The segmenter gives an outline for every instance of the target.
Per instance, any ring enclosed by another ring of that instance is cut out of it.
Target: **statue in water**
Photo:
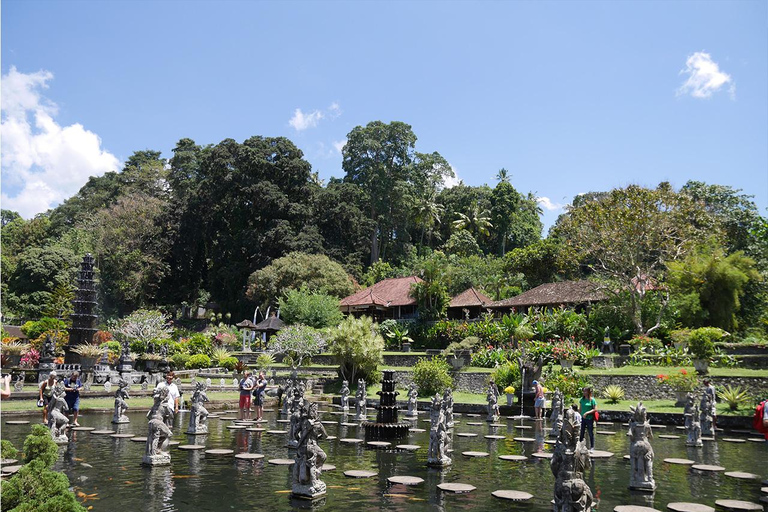
[[[65,392],[63,382],[60,381],[55,384],[52,396],[48,406],[48,425],[53,441],[58,444],[68,444],[67,430],[69,427],[69,420],[66,414],[69,408],[64,398]]]
[[[451,458],[447,455],[446,450],[447,440],[448,436],[442,401],[438,393],[433,398],[430,413],[431,426],[428,453],[427,465],[440,467],[452,464]]]
[[[442,407],[444,415],[444,420],[446,427],[446,429],[450,429],[454,427],[453,406],[454,402],[451,388],[447,388],[444,392],[443,396]]]
[[[652,438],[652,430],[650,424],[647,419],[646,409],[640,401],[636,407],[629,407],[633,414],[632,419],[629,424],[630,448],[631,475],[629,489],[651,491],[655,490],[656,486],[653,476],[653,467],[654,453],[649,439]]]
[[[584,471],[589,468],[591,463],[588,450],[584,441],[579,441],[579,429],[573,409],[567,409],[563,417],[563,422],[556,443],[551,464],[551,470],[556,479],[554,493],[554,512],[589,512],[593,505],[593,495],[590,488],[583,478]]]
[[[208,434],[207,422],[208,412],[204,405],[204,403],[209,401],[206,393],[207,385],[205,381],[197,381],[195,384],[195,390],[191,398],[190,415],[187,434]]]
[[[349,411],[349,405],[348,401],[349,399],[350,391],[347,380],[344,380],[340,391],[341,397],[341,407],[343,411]]]
[[[487,404],[488,415],[486,421],[489,422],[497,422],[499,419],[499,409],[498,400],[499,392],[496,386],[495,382],[491,381],[487,393],[487,398],[488,406]]]
[[[128,408],[127,401],[130,397],[128,393],[128,383],[125,379],[121,378],[119,379],[118,388],[115,394],[114,411],[112,422],[114,424],[130,423],[130,420],[125,413]]]
[[[557,389],[554,394],[552,401],[550,419],[550,424],[551,428],[550,437],[557,438],[562,427],[564,411],[564,401],[562,392],[558,389]]]
[[[709,436],[714,436],[715,434],[713,426],[713,418],[712,414],[713,408],[712,399],[712,395],[705,390],[701,395],[700,408],[700,426],[702,435]]]
[[[302,497],[316,498],[326,494],[326,485],[320,478],[323,465],[327,458],[325,453],[318,444],[318,440],[328,436],[318,417],[317,404],[306,401],[301,405],[300,416],[300,432],[296,454],[294,460],[292,494]]]
[[[687,435],[686,446],[699,447],[703,446],[703,442],[701,438],[700,411],[694,395],[690,392],[687,396],[686,406],[684,410],[685,424]]]
[[[168,448],[172,432],[166,423],[169,419],[172,421],[174,411],[169,408],[167,403],[168,397],[168,387],[155,388],[153,393],[154,403],[151,409],[147,415],[148,421],[148,431],[145,452],[142,462],[143,465],[167,465],[171,463],[171,457]]]
[[[356,411],[355,420],[365,420],[367,415],[366,382],[362,379],[358,379],[358,387],[356,395]]]
[[[413,383],[411,383],[407,396],[408,396],[408,406],[407,410],[406,417],[418,417],[418,391],[416,385]]]

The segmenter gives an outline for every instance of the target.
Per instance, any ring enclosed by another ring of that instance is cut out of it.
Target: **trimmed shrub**
[[[491,379],[496,383],[499,388],[505,388],[509,386],[515,386],[521,384],[521,377],[518,365],[514,363],[506,363],[497,367],[491,375]]]
[[[186,365],[192,356],[188,354],[184,353],[177,353],[170,358],[175,369],[182,369],[186,368]]]
[[[17,449],[13,445],[10,441],[2,440],[0,443],[0,457],[4,459],[17,459],[19,453]]]
[[[23,449],[24,457],[24,463],[28,463],[34,460],[39,460],[47,467],[53,466],[58,457],[58,447],[52,439],[50,432],[44,425],[33,425],[30,433],[25,440]]]
[[[209,356],[205,354],[195,354],[190,357],[186,364],[186,369],[195,369],[206,368],[211,367],[211,360]]]
[[[431,359],[419,358],[413,369],[413,378],[414,382],[418,387],[418,392],[419,396],[431,396],[437,393],[443,393],[445,389],[453,387],[453,380],[449,372],[450,366],[444,358],[440,357],[435,357]]]
[[[238,358],[230,356],[226,358],[219,360],[218,365],[224,368],[228,371],[233,371],[238,363]]]

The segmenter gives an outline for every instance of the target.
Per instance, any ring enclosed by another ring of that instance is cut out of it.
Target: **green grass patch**
[[[684,410],[683,406],[676,406],[674,400],[642,400],[649,413],[670,413],[683,414]],[[610,404],[605,401],[598,398],[598,406],[599,410],[614,411],[630,411],[630,406],[637,406],[638,400],[622,400],[615,404]],[[732,411],[729,407],[727,403],[717,403],[717,416],[751,416],[755,410],[750,407],[741,407],[736,411]]]
[[[586,368],[574,367],[579,371],[588,375],[651,375],[668,374],[676,372],[683,368],[690,372],[695,372],[694,367],[668,366],[622,366],[624,367],[605,369]],[[715,377],[757,377],[768,378],[768,369],[722,368],[715,368],[709,367],[709,375]]]

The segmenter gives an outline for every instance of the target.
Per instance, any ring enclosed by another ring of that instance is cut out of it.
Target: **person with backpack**
[[[239,405],[240,415],[240,419],[247,419],[246,416],[250,416],[251,396],[254,386],[254,382],[251,376],[252,374],[249,370],[245,370],[244,378],[239,382],[240,396]]]

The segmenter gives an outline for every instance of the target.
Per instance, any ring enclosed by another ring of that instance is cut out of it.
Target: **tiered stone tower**
[[[79,363],[79,355],[68,349],[82,344],[91,342],[97,330],[94,326],[96,324],[97,316],[94,311],[97,305],[97,292],[94,277],[94,259],[89,252],[83,257],[78,279],[78,286],[73,303],[74,312],[70,316],[72,323],[65,359],[65,363]]]
[[[396,398],[399,393],[395,389],[394,370],[383,370],[382,389],[377,393],[380,397],[380,403],[377,407],[377,417],[375,422],[362,422],[366,432],[366,437],[375,439],[400,437],[406,435],[410,427],[410,423],[402,423],[398,422],[398,407],[396,402]]]

